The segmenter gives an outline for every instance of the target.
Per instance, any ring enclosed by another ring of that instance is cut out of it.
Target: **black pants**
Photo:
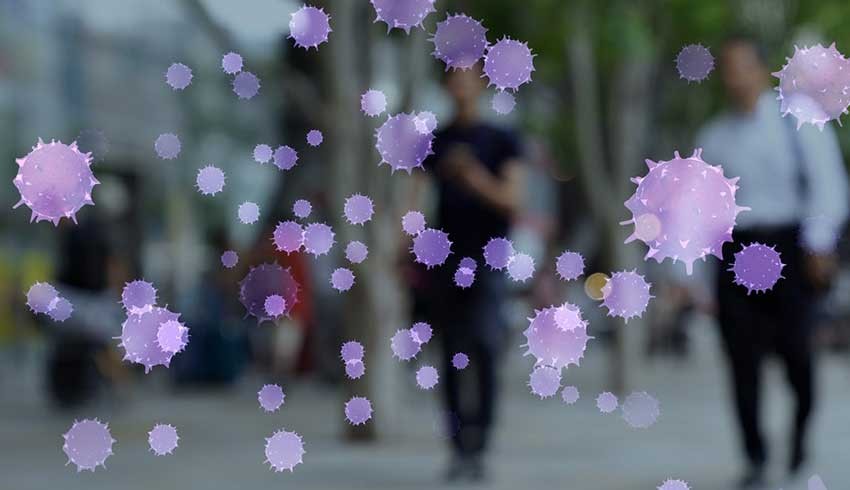
[[[790,440],[794,454],[802,454],[809,418],[812,411],[814,396],[814,358],[812,342],[813,327],[810,319],[813,297],[808,286],[803,265],[804,254],[799,245],[797,228],[790,228],[756,231],[738,231],[734,233],[735,243],[724,246],[724,262],[717,284],[720,329],[729,361],[737,417],[746,455],[752,465],[762,465],[768,456],[761,430],[759,412],[760,408],[761,362],[766,353],[774,352],[783,363],[786,376],[795,397],[796,405]],[[734,260],[734,253],[753,242],[775,245],[786,265],[782,272],[783,277],[769,292],[748,294],[745,287],[733,283],[735,274],[728,270]]]

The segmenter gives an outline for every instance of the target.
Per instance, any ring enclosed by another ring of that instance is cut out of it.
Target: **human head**
[[[751,37],[744,35],[734,35],[727,38],[722,45],[719,61],[719,69],[722,83],[727,95],[733,104],[742,109],[752,109],[759,96],[769,84],[769,74],[764,52],[758,41]]]
[[[467,70],[448,70],[443,76],[443,84],[452,101],[455,108],[458,112],[458,116],[462,116],[463,114],[473,112],[477,106],[479,98],[486,86],[482,76],[482,71],[479,63]]]

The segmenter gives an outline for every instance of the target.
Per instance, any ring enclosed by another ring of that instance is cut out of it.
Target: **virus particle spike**
[[[611,413],[618,408],[618,399],[613,393],[609,392],[604,392],[597,396],[596,405],[600,412],[606,414]]]
[[[332,30],[330,26],[330,17],[321,8],[305,5],[291,15],[289,24],[290,34],[289,38],[294,40],[294,45],[305,49],[316,48],[328,40],[329,34]]]
[[[341,359],[346,363],[357,362],[362,362],[365,353],[363,345],[357,341],[348,341],[343,343],[340,350]]]
[[[354,240],[348,243],[345,249],[345,256],[347,260],[353,264],[359,264],[366,260],[368,256],[368,249],[366,245],[359,241]]]
[[[172,133],[164,133],[159,135],[155,141],[154,146],[155,151],[159,157],[159,158],[169,160],[174,159],[180,154],[181,148],[181,142],[178,136]]]
[[[525,355],[532,355],[536,361],[536,365],[543,365],[561,369],[573,364],[578,366],[585,351],[588,340],[592,338],[587,335],[587,322],[579,315],[575,317],[578,323],[564,328],[559,327],[555,320],[555,313],[558,307],[551,306],[536,312],[535,317],[531,318],[529,326],[523,333],[527,341],[526,345],[527,349]],[[567,307],[579,312],[578,307],[567,303]]]
[[[320,146],[323,141],[323,134],[320,130],[313,129],[307,133],[306,138],[307,143],[312,147],[316,147]]]
[[[349,290],[353,287],[355,280],[355,274],[349,269],[340,267],[340,268],[335,269],[331,275],[330,281],[333,288],[341,293]]]
[[[535,271],[535,266],[533,258],[527,254],[519,253],[513,256],[509,262],[507,268],[508,275],[513,281],[520,282],[524,282],[531,278]]]
[[[546,366],[538,366],[534,368],[529,377],[529,385],[531,389],[531,393],[538,396],[542,399],[554,396],[560,388],[561,378],[561,371],[552,367]]]
[[[106,459],[113,454],[112,447],[115,441],[112,437],[107,424],[100,422],[96,419],[85,419],[81,421],[75,421],[71,428],[63,436],[64,442],[62,448],[71,463],[75,464],[78,472],[85,470],[94,472],[97,466],[105,466]]]
[[[497,91],[492,98],[491,102],[491,106],[494,111],[495,112],[500,115],[506,115],[512,112],[516,105],[516,101],[514,95],[506,91]]]
[[[238,219],[244,224],[255,224],[259,218],[260,210],[258,205],[254,202],[246,201],[239,205],[237,212]]]
[[[264,144],[259,144],[254,147],[253,153],[253,159],[258,163],[263,164],[268,163],[272,159],[273,155],[273,151],[270,145]]]
[[[285,470],[292,472],[297,465],[303,463],[303,457],[305,453],[303,440],[297,433],[288,431],[281,429],[266,439],[265,454],[266,458],[265,462],[271,465],[271,469],[277,472],[281,472]]]
[[[401,113],[390,117],[376,132],[376,148],[382,158],[381,164],[388,164],[394,172],[398,170],[405,170],[410,174],[414,168],[420,167],[428,155],[432,154],[432,142],[434,137],[432,133],[422,133],[417,129],[416,120],[416,115],[412,113]]]
[[[425,135],[431,133],[436,129],[438,122],[435,114],[429,111],[424,111],[417,114],[414,119],[414,124],[418,133]]]
[[[149,311],[156,304],[157,298],[157,291],[152,283],[141,280],[135,280],[126,284],[122,291],[121,302],[125,310],[131,314],[140,314]]]
[[[63,322],[71,317],[74,310],[72,303],[67,299],[63,297],[57,297],[53,304],[53,308],[48,312],[48,316],[54,321],[59,322]]]
[[[99,183],[91,171],[91,154],[79,152],[75,141],[69,145],[55,141],[45,144],[40,138],[32,151],[22,158],[15,160],[19,167],[13,183],[20,193],[20,200],[13,206],[13,210],[23,204],[31,210],[31,221],[50,221],[56,226],[63,217],[68,218],[76,223],[76,214],[84,205],[93,205],[92,196],[93,187]]]
[[[149,373],[155,366],[169,366],[174,353],[162,349],[158,341],[158,335],[161,325],[167,322],[179,320],[179,315],[161,307],[152,307],[151,309],[139,314],[130,314],[122,325],[122,331],[119,346],[123,348],[125,353],[124,360],[143,365],[145,369],[145,373]]]
[[[434,45],[433,56],[441,61],[446,65],[446,69],[458,69],[465,70],[471,68],[483,57],[488,44],[486,34],[487,30],[481,22],[463,14],[452,15],[448,14],[446,19],[437,23],[436,31],[430,40]]]
[[[330,226],[322,223],[311,223],[304,228],[303,238],[303,242],[306,252],[317,257],[328,253],[333,246],[335,234]]]
[[[242,56],[237,53],[233,52],[229,52],[222,56],[221,66],[225,74],[234,75],[242,71],[243,65],[243,61]]]
[[[453,355],[452,360],[452,365],[455,369],[460,370],[464,370],[469,364],[469,357],[465,353],[459,352]]]
[[[578,253],[570,251],[564,251],[556,260],[556,271],[561,280],[566,281],[570,281],[576,279],[584,274],[585,265],[583,256]]]
[[[645,281],[644,277],[635,271],[623,271],[614,273],[602,288],[603,300],[601,306],[608,308],[608,315],[623,318],[626,322],[633,317],[641,317],[646,310],[651,298],[650,289],[651,284]]]
[[[353,361],[345,364],[345,370],[346,376],[350,379],[358,379],[365,374],[365,363],[362,361]]]
[[[351,425],[360,425],[364,424],[372,418],[372,406],[370,401],[364,397],[357,397],[355,396],[345,403],[344,411],[346,419]]]
[[[279,147],[274,151],[273,158],[273,163],[278,169],[286,171],[292,169],[297,164],[298,158],[298,152],[291,147],[285,145]]]
[[[414,340],[421,345],[427,344],[433,336],[433,330],[430,324],[423,322],[417,322],[413,324],[410,330],[413,336]]]
[[[565,386],[561,392],[561,398],[564,403],[568,405],[573,405],[578,401],[580,397],[579,390],[574,386]]]
[[[168,68],[165,75],[166,83],[174,90],[183,90],[191,84],[193,77],[192,71],[189,67],[182,63],[173,63]]]
[[[657,399],[645,392],[635,392],[626,397],[621,407],[623,419],[633,428],[645,429],[655,424],[660,414],[659,403]]]
[[[226,268],[230,269],[234,267],[238,264],[239,258],[237,252],[232,250],[228,250],[223,252],[220,259],[223,266]]]
[[[515,91],[522,85],[531,81],[531,73],[535,70],[533,64],[534,56],[526,43],[505,37],[488,47],[486,54],[483,71],[489,82],[488,86],[493,84],[499,91],[510,90]]]
[[[189,329],[183,324],[177,320],[169,320],[159,325],[156,336],[156,340],[157,344],[162,351],[173,354],[180,352],[184,349],[188,343],[189,334],[188,336]]]
[[[276,294],[284,298],[286,310],[284,314],[288,315],[298,300],[299,285],[293,277],[289,269],[274,263],[265,263],[251,269],[239,284],[239,300],[246,309],[248,315],[256,317],[259,323],[272,320],[265,311],[265,302],[268,297]]]
[[[207,165],[199,170],[196,179],[196,184],[199,190],[202,195],[214,195],[222,191],[225,185],[225,173],[219,168],[211,165]]]
[[[431,390],[438,384],[439,380],[438,370],[432,366],[424,365],[418,369],[416,373],[416,382],[420,389],[427,390]]]
[[[385,94],[381,90],[370,89],[361,95],[361,111],[368,116],[375,117],[381,114],[386,110],[387,102]]]
[[[417,342],[411,330],[409,329],[400,329],[391,337],[391,347],[394,357],[396,357],[403,361],[408,361],[412,359],[420,352],[421,344]]]
[[[304,244],[304,228],[299,223],[292,221],[284,221],[277,224],[274,230],[272,239],[277,250],[288,254],[296,252],[300,250]]]
[[[297,199],[293,205],[293,214],[298,218],[303,219],[308,218],[312,211],[312,205],[309,201],[302,199]]]
[[[258,392],[258,401],[261,408],[266,412],[271,413],[277,411],[285,402],[285,394],[282,388],[276,384],[265,384]]]
[[[448,234],[440,230],[428,228],[423,231],[414,237],[412,249],[416,262],[424,264],[427,268],[442,265],[451,253],[451,242],[448,237]]]
[[[286,310],[286,301],[280,294],[272,294],[265,299],[264,304],[264,310],[267,315],[272,318],[277,318],[285,314]]]
[[[261,86],[259,78],[254,74],[248,71],[244,71],[237,74],[234,78],[232,84],[233,92],[237,95],[239,99],[246,100],[251,99],[257,95]]]
[[[486,264],[493,270],[501,270],[505,269],[516,252],[511,241],[505,238],[491,238],[483,248],[483,253]]]
[[[754,292],[760,293],[771,289],[783,277],[781,273],[785,265],[781,261],[780,254],[773,247],[758,243],[750,243],[734,254],[734,262],[729,270],[734,272],[735,276],[734,282],[747,288],[748,295]]]
[[[150,449],[158,456],[170,455],[178,446],[179,437],[175,427],[168,424],[156,424],[148,434],[148,441]]]
[[[409,211],[403,216],[401,221],[402,227],[405,233],[410,236],[415,236],[422,232],[426,228],[426,223],[424,214],[418,211],[413,210]]]
[[[454,275],[454,279],[455,285],[463,289],[471,287],[474,282],[475,278],[475,270],[465,267],[459,267]]]
[[[388,27],[387,32],[394,28],[403,29],[408,35],[412,27],[421,26],[425,18],[431,13],[436,11],[434,7],[435,0],[370,0],[376,12],[376,22],[380,21],[386,23]]]
[[[58,292],[53,286],[45,282],[35,282],[29,289],[26,294],[27,300],[27,305],[35,314],[46,314],[54,308],[59,297]]]
[[[374,208],[372,200],[367,196],[359,194],[354,194],[346,199],[344,205],[344,215],[349,224],[356,225],[361,225],[371,220],[374,212]]]
[[[682,480],[666,479],[656,490],[690,490],[688,483]]]
[[[714,58],[708,49],[700,44],[691,44],[683,47],[676,57],[676,68],[681,78],[691,82],[701,82],[706,79],[715,67]]]

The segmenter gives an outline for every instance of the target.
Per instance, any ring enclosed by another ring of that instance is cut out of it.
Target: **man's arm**
[[[449,178],[453,179],[488,206],[509,218],[513,218],[519,213],[522,202],[522,194],[524,175],[522,163],[515,159],[510,159],[504,164],[500,175],[493,175],[467,148],[459,147],[449,152],[444,162]]]

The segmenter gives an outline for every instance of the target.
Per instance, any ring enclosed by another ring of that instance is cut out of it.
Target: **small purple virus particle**
[[[273,155],[273,150],[269,145],[265,144],[259,144],[254,147],[253,153],[253,157],[255,161],[261,164],[268,163],[272,159]]]
[[[291,14],[291,19],[289,24],[290,32],[289,38],[294,39],[296,47],[301,47],[305,49],[314,48],[318,49],[318,46],[328,40],[328,34],[333,31],[330,27],[330,17],[320,8],[304,5],[297,11]]]
[[[353,264],[359,264],[366,260],[368,256],[368,249],[366,245],[359,241],[350,241],[346,247],[345,252],[345,257]]]
[[[265,453],[266,461],[275,472],[281,472],[285,470],[293,471],[295,466],[303,462],[303,455],[305,454],[304,445],[301,437],[297,433],[288,431],[281,429],[273,434],[271,437],[266,439]]]
[[[489,85],[495,85],[499,91],[509,90],[515,91],[522,85],[531,81],[531,73],[535,70],[533,64],[533,55],[530,48],[525,43],[505,37],[494,44],[489,46],[485,55],[484,74],[489,80]]]
[[[519,282],[524,282],[532,277],[535,271],[535,265],[532,257],[524,253],[520,253],[514,255],[509,262],[507,267],[507,271],[512,280]]]
[[[179,154],[181,150],[181,142],[178,136],[172,133],[164,133],[159,135],[155,141],[154,147],[157,154],[160,158],[168,160],[176,158]]]
[[[208,164],[206,167],[199,169],[196,180],[197,186],[202,195],[214,195],[223,190],[225,183],[225,175],[223,171],[217,167]]]
[[[687,80],[689,84],[691,81],[700,82],[708,78],[708,75],[714,70],[714,58],[708,49],[700,44],[692,44],[684,47],[678,54],[676,60],[676,67],[681,78]]]
[[[297,217],[301,219],[308,218],[312,211],[312,206],[310,202],[304,199],[296,200],[293,206],[293,214]]]
[[[826,486],[822,479],[819,475],[812,475],[807,482],[807,486],[808,490],[827,490]]]
[[[457,286],[464,289],[471,287],[474,282],[475,278],[475,274],[474,270],[469,268],[463,267],[459,267],[455,273],[454,277],[454,281]]]
[[[297,164],[298,158],[298,152],[289,146],[284,145],[279,147],[274,151],[273,158],[273,162],[275,166],[282,170],[290,170]]]
[[[173,354],[178,353],[184,349],[188,343],[188,335],[189,329],[177,320],[170,320],[161,324],[157,330],[156,341],[161,350]]]
[[[414,236],[419,234],[425,229],[426,223],[424,214],[418,211],[412,210],[406,213],[402,218],[402,228],[407,235]]]
[[[567,367],[571,364],[579,365],[585,351],[588,340],[592,338],[587,335],[587,323],[579,314],[576,318],[577,324],[562,328],[555,320],[555,313],[558,308],[553,306],[536,311],[534,318],[530,319],[529,327],[522,333],[527,339],[525,355],[532,355],[536,360],[536,365],[550,366],[559,369]],[[565,306],[580,313],[577,306],[566,303]]]
[[[646,282],[643,276],[634,271],[615,272],[602,288],[603,300],[601,306],[605,306],[608,310],[608,316],[622,317],[627,323],[630,318],[639,317],[646,311],[649,301],[653,297],[650,293],[650,283]]]
[[[421,344],[417,342],[411,330],[409,329],[401,329],[396,332],[391,339],[391,347],[394,357],[398,357],[401,361],[408,361],[412,359],[420,352]]]
[[[263,410],[270,413],[278,410],[285,402],[285,395],[283,390],[278,384],[265,384],[258,392],[258,402]]]
[[[530,375],[529,382],[532,394],[539,396],[542,399],[554,396],[560,388],[561,378],[561,370],[547,366],[537,366]]]
[[[277,224],[273,233],[272,239],[277,250],[289,254],[300,250],[304,243],[304,229],[299,223],[292,221],[285,221]]]
[[[424,264],[427,268],[442,265],[450,254],[452,242],[448,239],[448,234],[440,230],[429,228],[423,231],[414,237],[412,251],[415,257],[416,262]]]
[[[434,46],[433,56],[442,61],[446,66],[446,70],[451,68],[465,70],[471,68],[483,57],[488,44],[486,35],[487,29],[483,27],[481,22],[463,14],[450,15],[443,21],[437,23],[436,31],[431,40]]]
[[[240,221],[244,224],[251,224],[256,223],[259,218],[260,209],[258,205],[254,202],[246,201],[239,205],[237,214]]]
[[[754,292],[764,292],[771,289],[782,277],[781,272],[785,265],[781,261],[780,254],[772,247],[758,243],[753,243],[744,247],[736,253],[734,262],[729,270],[735,272],[735,284],[741,285],[747,288],[748,295]]]
[[[419,387],[424,390],[431,390],[438,384],[439,376],[436,368],[426,365],[419,368],[416,373],[416,382]]]
[[[465,268],[469,269],[473,271],[477,270],[477,262],[473,258],[469,257],[465,257],[460,260],[459,264],[459,268]]]
[[[345,370],[346,376],[350,379],[358,379],[365,374],[365,363],[359,360],[354,360],[356,361],[349,362],[345,364]]]
[[[381,164],[387,163],[394,173],[397,170],[404,170],[411,173],[414,168],[421,167],[426,157],[432,153],[433,134],[429,132],[423,134],[416,128],[416,118],[415,114],[401,113],[390,117],[376,132],[376,148],[382,158]]]
[[[429,111],[423,111],[416,115],[414,119],[414,123],[417,130],[420,134],[425,134],[432,133],[436,129],[438,122],[435,114]]]
[[[556,260],[556,270],[559,277],[565,281],[571,281],[583,275],[585,266],[584,259],[582,255],[578,253],[570,251],[564,251]]]
[[[251,72],[243,71],[236,75],[233,80],[233,92],[237,95],[239,99],[247,100],[251,99],[257,95],[261,86],[259,78]]]
[[[303,237],[304,247],[307,252],[315,256],[319,256],[328,253],[335,243],[334,240],[335,235],[330,226],[322,223],[313,223],[305,226]]]
[[[221,254],[221,262],[224,267],[230,269],[236,266],[239,260],[238,253],[232,250],[228,250]]]
[[[574,386],[565,386],[562,390],[561,395],[561,399],[565,404],[570,405],[574,404],[578,401],[580,397],[579,390]]]
[[[554,315],[554,320],[557,327],[562,330],[572,330],[582,324],[581,312],[576,306],[570,303],[565,303],[555,308]]]
[[[321,131],[313,129],[307,133],[306,140],[309,145],[314,147],[318,147],[323,141],[323,134]]]
[[[192,70],[184,64],[180,63],[173,63],[167,70],[165,75],[167,84],[175,90],[183,90],[191,84],[193,77]]]
[[[112,445],[116,442],[112,437],[107,424],[100,422],[96,419],[85,419],[79,422],[75,421],[71,428],[63,436],[64,440],[63,451],[69,459],[69,463],[76,464],[78,472],[85,470],[94,471],[97,466],[105,466],[106,459],[113,454]]]
[[[170,455],[178,446],[179,437],[176,428],[168,424],[156,424],[148,434],[148,441],[150,449],[158,456]]]
[[[281,296],[277,294],[274,294],[267,297],[264,302],[264,309],[267,315],[272,318],[276,318],[285,314],[286,310],[286,300]]]
[[[511,259],[515,255],[515,251],[511,241],[505,238],[491,238],[483,248],[483,253],[486,264],[493,270],[502,270],[507,267]]]
[[[152,283],[141,280],[135,280],[126,284],[122,292],[122,305],[127,312],[133,314],[139,314],[150,310],[156,304],[157,292]]]
[[[331,284],[334,289],[340,292],[344,292],[350,290],[356,280],[354,274],[350,269],[344,268],[338,268],[331,274]]]
[[[460,370],[464,370],[469,364],[469,357],[464,353],[459,353],[454,354],[452,358],[452,365],[455,369]]]
[[[805,122],[823,129],[825,123],[831,120],[839,121],[842,114],[846,114],[850,105],[850,62],[838,51],[833,43],[827,49],[819,44],[811,47],[795,48],[795,52],[780,71],[771,74],[780,80],[779,85],[776,89],[779,93],[780,109],[783,116],[790,114],[796,118],[798,130]]]
[[[361,362],[364,356],[364,349],[362,344],[357,341],[348,341],[342,344],[340,352],[342,360],[346,363],[355,362]]]
[[[20,193],[21,199],[13,206],[13,210],[24,203],[32,212],[30,221],[50,221],[57,226],[62,217],[69,218],[76,223],[76,213],[85,205],[94,205],[91,194],[93,187],[100,183],[94,176],[90,168],[92,161],[90,153],[80,153],[75,142],[68,145],[53,140],[47,145],[40,138],[32,151],[22,158],[16,159],[19,169],[13,183]]]
[[[175,352],[170,352],[163,349],[158,341],[158,334],[161,325],[167,322],[179,320],[179,315],[161,307],[152,307],[151,309],[139,314],[130,314],[122,325],[122,331],[119,346],[123,348],[125,352],[124,360],[143,365],[147,374],[154,367],[160,365],[168,367]]]
[[[222,59],[221,64],[223,70],[226,74],[233,75],[238,73],[242,71],[243,65],[243,61],[242,57],[238,53],[232,52],[228,52],[227,54],[223,55]]]
[[[54,308],[58,297],[58,292],[51,284],[44,282],[36,282],[31,286],[26,294],[27,298],[27,305],[34,313],[46,314]]]
[[[63,322],[71,317],[74,310],[71,302],[63,297],[57,297],[53,304],[53,308],[48,312],[48,316],[54,321],[59,322]]]
[[[374,212],[373,203],[369,197],[359,194],[354,194],[346,199],[344,205],[344,215],[349,223],[353,225],[361,225],[371,220]]]
[[[653,258],[660,263],[669,258],[675,262],[682,261],[685,265],[687,274],[692,274],[694,260],[705,258],[710,253],[722,259],[722,245],[731,240],[737,214],[750,208],[737,206],[735,198],[738,178],[726,179],[720,166],[711,166],[701,159],[701,149],[696,149],[690,158],[682,158],[676,151],[673,160],[656,162],[646,160],[650,172],[645,176],[631,179],[638,186],[634,194],[624,204],[632,213],[633,218],[620,224],[636,224],[636,231],[625,240],[627,244],[646,232],[638,232],[637,224],[645,214],[653,214],[661,225],[655,239],[644,241],[649,249],[644,259]]]
[[[347,421],[353,425],[362,425],[371,419],[372,415],[372,407],[371,403],[367,398],[361,397],[352,397],[345,405],[344,411]]]
[[[284,297],[287,316],[298,301],[297,296],[299,289],[299,285],[293,277],[289,269],[274,263],[265,263],[259,266],[252,268],[239,284],[240,290],[239,300],[246,309],[248,314],[257,318],[259,323],[272,320],[265,311],[265,302],[268,297],[275,294]]]
[[[435,12],[434,4],[436,0],[370,0],[376,12],[377,17],[375,22],[381,21],[388,25],[387,33],[393,28],[403,29],[408,35],[412,27],[421,26],[423,21],[431,12]]]
[[[371,89],[361,95],[361,109],[363,113],[371,117],[375,117],[381,114],[386,110],[387,102],[385,94],[382,91]]]
[[[596,403],[597,407],[601,413],[610,413],[614,411],[618,406],[618,398],[612,393],[608,392],[604,392],[597,396]]]
[[[621,407],[623,418],[631,427],[636,428],[645,429],[655,424],[660,414],[659,401],[645,392],[635,392],[626,397]]]
[[[505,91],[497,91],[494,95],[491,101],[491,107],[497,114],[504,115],[511,113],[514,109],[516,105],[515,97],[510,93]]]
[[[690,490],[688,483],[682,480],[667,479],[656,489],[661,490]]]
[[[421,345],[427,344],[433,336],[433,330],[429,323],[423,322],[415,322],[410,330],[413,336],[414,340]]]

